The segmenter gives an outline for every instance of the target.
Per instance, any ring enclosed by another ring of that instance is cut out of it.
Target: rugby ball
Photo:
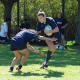
[[[46,25],[44,31],[51,31],[52,29],[50,25]],[[45,35],[50,36],[52,35],[52,33],[48,33]]]

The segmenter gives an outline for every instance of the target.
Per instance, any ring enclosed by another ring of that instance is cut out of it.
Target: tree
[[[80,0],[76,0],[78,1],[78,12],[77,19],[76,26],[75,39],[76,43],[79,43],[80,45]]]
[[[11,18],[11,9],[14,3],[18,1],[19,0],[0,0],[4,6],[5,8],[4,19],[7,17]]]
[[[11,10],[14,3],[18,1],[19,0],[0,0],[4,6],[5,8],[4,17],[4,21],[6,17],[7,19],[7,17],[11,19]],[[8,32],[9,38],[10,36],[10,31],[11,33],[10,27],[11,29],[11,22],[9,25]]]
[[[64,18],[64,12],[65,2],[66,1],[62,0],[62,15]]]

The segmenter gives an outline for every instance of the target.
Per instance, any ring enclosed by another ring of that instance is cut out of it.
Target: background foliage
[[[20,2],[19,7],[20,7],[19,10],[20,8],[19,15],[20,24],[19,25],[21,25],[21,22],[22,24],[24,18],[27,18],[29,25],[30,23],[31,28],[36,29],[36,25],[38,20],[37,18],[37,14],[40,8],[41,9],[45,12],[45,13],[47,17],[53,17],[53,18],[57,16],[57,12],[60,11],[62,12],[62,0],[46,0],[48,1],[44,0],[19,0],[19,4]],[[64,17],[65,17],[69,24],[65,29],[65,33],[67,41],[68,40],[74,40],[75,38],[75,29],[77,17],[78,8],[78,4],[77,0],[65,0],[65,12]],[[11,17],[11,29],[15,29],[14,28],[17,24],[17,3],[18,2],[14,3],[13,8],[12,6]],[[4,10],[5,10],[3,5],[0,1],[0,26],[1,24],[4,20]]]

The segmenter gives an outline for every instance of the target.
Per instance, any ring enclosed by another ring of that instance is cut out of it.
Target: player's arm
[[[38,49],[33,48],[28,42],[27,47],[35,52],[35,53],[39,53]]]
[[[7,39],[9,39],[8,34],[8,32],[5,32],[5,33],[7,37]]]
[[[37,34],[41,33],[41,29],[40,31],[36,31],[36,35]]]
[[[65,24],[65,25],[61,27],[62,29],[66,27],[68,24],[69,23]]]
[[[41,32],[41,27],[40,29],[41,24],[42,23],[38,22],[36,28],[36,34],[42,33]]]
[[[8,27],[9,26],[5,25],[5,30],[4,28],[7,39],[9,39],[8,34]]]
[[[24,29],[20,28],[20,30],[29,30],[30,32],[30,29]]]
[[[57,25],[54,20],[53,18],[51,21],[50,19],[50,22],[52,29],[51,31],[45,31],[46,35],[48,33],[54,33],[59,32],[59,29]]]
[[[37,31],[33,29],[20,29],[23,30],[28,30],[37,34],[41,33],[41,31]]]
[[[59,39],[52,37],[54,38],[49,38],[42,36],[37,37],[38,39],[43,40],[48,40],[55,41]]]
[[[41,33],[41,29],[40,31],[37,31],[33,29],[29,29],[29,31],[31,31],[37,34]]]
[[[65,23],[65,25],[60,27],[62,28],[62,29],[66,27],[68,24],[68,23],[64,17],[63,19],[63,23]]]
[[[49,31],[43,31],[47,34],[48,33],[54,33],[59,32],[59,28],[57,27],[56,26],[53,30]]]

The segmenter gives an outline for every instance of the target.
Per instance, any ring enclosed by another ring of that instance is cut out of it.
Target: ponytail
[[[38,12],[37,16],[43,16],[44,18],[45,14],[42,10],[41,8]]]

